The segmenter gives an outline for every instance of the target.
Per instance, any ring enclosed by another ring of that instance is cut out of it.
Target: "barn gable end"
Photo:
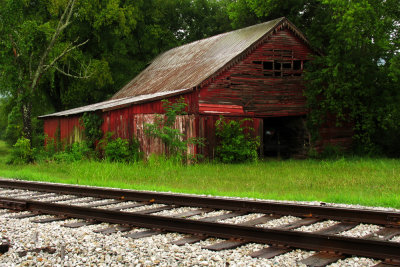
[[[200,113],[208,114],[213,113],[267,117],[277,116],[300,115],[306,114],[305,104],[306,100],[303,94],[304,87],[302,75],[305,62],[311,60],[314,54],[308,46],[291,32],[288,28],[282,28],[263,42],[248,55],[236,64],[227,70],[223,72],[209,83],[201,88],[199,95],[199,109]]]

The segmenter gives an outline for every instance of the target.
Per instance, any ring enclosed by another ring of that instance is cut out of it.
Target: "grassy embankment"
[[[231,196],[252,197],[265,199],[319,201],[393,207],[400,208],[400,160],[386,159],[355,158],[323,161],[315,160],[298,160],[276,161],[272,160],[255,163],[237,164],[215,164],[211,163],[186,166],[177,166],[168,162],[152,161],[145,163],[130,164],[86,161],[73,163],[44,163],[19,166],[5,165],[5,158],[8,153],[8,147],[0,140],[0,176],[21,179],[115,187],[137,189]]]

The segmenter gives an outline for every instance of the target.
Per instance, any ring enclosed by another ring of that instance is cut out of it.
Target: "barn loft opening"
[[[276,157],[280,158],[299,157],[303,156],[306,152],[306,148],[309,141],[308,133],[306,129],[304,116],[290,116],[286,117],[279,117],[263,118],[263,153],[265,157]]]
[[[294,60],[293,63],[293,70],[301,70],[301,60]]]

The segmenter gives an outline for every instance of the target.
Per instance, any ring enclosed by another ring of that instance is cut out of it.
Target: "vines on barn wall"
[[[201,138],[186,138],[185,134],[181,133],[180,130],[174,127],[176,120],[177,115],[186,115],[185,109],[187,105],[184,98],[180,97],[177,101],[173,103],[166,99],[162,100],[162,104],[165,111],[165,115],[157,114],[155,116],[154,123],[146,123],[144,126],[144,132],[148,137],[159,138],[163,143],[166,147],[168,156],[173,157],[180,161],[186,160],[190,157],[189,159],[193,159],[193,155],[187,155],[188,145],[192,144],[195,145],[204,146],[204,140]]]
[[[103,132],[101,128],[101,127],[103,123],[103,118],[99,115],[97,113],[89,112],[85,112],[82,117],[81,116],[80,122],[84,127],[84,133],[87,141],[90,148],[94,149],[96,144],[103,136]]]

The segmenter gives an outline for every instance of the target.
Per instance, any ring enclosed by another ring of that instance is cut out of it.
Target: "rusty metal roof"
[[[93,112],[98,110],[105,111],[117,109],[128,106],[145,102],[153,101],[169,97],[186,93],[192,91],[192,87],[188,89],[183,89],[172,91],[162,92],[131,97],[127,97],[105,101],[94,104],[89,105],[68,110],[41,116],[37,117],[40,118],[57,117],[74,115],[83,113],[88,112]]]
[[[245,28],[221,34],[215,36],[190,43],[167,51],[155,58],[151,65],[144,70],[112,97],[112,99],[117,99],[123,97],[154,93],[175,90],[183,88],[194,88],[211,77],[223,70],[236,60],[240,55],[244,54],[247,50],[255,45],[280,25],[284,24],[297,33],[297,35],[306,41],[300,31],[284,17]]]
[[[221,34],[215,36],[190,43],[167,51],[155,58],[151,65],[138,75],[111,98],[111,100],[60,112],[41,116],[39,118],[66,116],[87,112],[99,110],[108,110],[115,109],[130,105],[151,101],[170,96],[184,93],[190,91],[234,64],[264,40],[277,29],[283,26],[287,27],[292,30],[295,34],[307,44],[307,40],[301,32],[289,21],[285,17],[277,19],[245,28]]]

